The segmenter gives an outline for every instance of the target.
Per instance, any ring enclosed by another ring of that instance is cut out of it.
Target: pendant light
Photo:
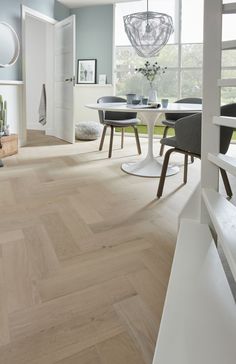
[[[172,17],[164,13],[161,13],[149,11],[149,0],[147,0],[147,11],[143,12],[130,14],[123,17],[124,21],[125,30],[128,37],[132,45],[136,51],[139,56],[147,58],[157,56],[160,50],[165,46],[174,30],[173,25]]]

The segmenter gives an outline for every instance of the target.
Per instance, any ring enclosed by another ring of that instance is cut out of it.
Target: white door
[[[75,139],[74,107],[73,94],[75,75],[75,15],[73,15],[59,22],[55,26],[55,73],[54,77],[55,89],[55,101],[54,118],[55,136],[71,143],[74,143]]]

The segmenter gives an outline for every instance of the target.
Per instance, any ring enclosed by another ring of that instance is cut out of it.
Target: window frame
[[[168,69],[172,71],[177,72],[177,93],[176,98],[178,99],[182,98],[182,75],[183,71],[191,71],[191,70],[195,71],[200,70],[198,71],[203,71],[203,64],[200,68],[199,66],[193,67],[182,67],[182,47],[186,45],[204,45],[200,42],[193,42],[189,43],[181,42],[182,36],[182,28],[181,24],[182,12],[182,0],[176,0],[176,6],[175,11],[176,9],[175,20],[175,29],[176,35],[175,40],[177,41],[173,43],[169,43],[169,45],[177,46],[177,67],[168,67]],[[115,41],[115,33],[114,36],[114,41],[113,58],[114,62],[113,67],[114,75],[113,79],[114,89],[116,95],[117,75],[117,71],[116,67],[117,63],[117,49],[123,47],[132,48],[132,46],[122,45],[116,46]],[[236,71],[236,65],[234,66],[222,66],[222,71],[233,70],[231,71]],[[116,3],[114,6],[114,24],[115,22],[116,10],[115,12]],[[115,23],[114,25],[114,32],[115,30]]]

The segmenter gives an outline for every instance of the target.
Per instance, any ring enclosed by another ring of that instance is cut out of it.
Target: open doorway
[[[25,97],[25,121],[26,137],[32,135],[32,132],[36,132],[42,136],[44,135],[53,135],[53,128],[54,130],[53,119],[54,96],[53,87],[54,81],[53,77],[54,73],[54,25],[56,21],[30,9],[24,8],[24,15],[23,19],[24,23],[24,65]],[[42,115],[44,112],[45,108],[45,120],[42,120]],[[39,109],[41,106],[41,111],[39,114]],[[41,118],[41,124],[39,121]]]
[[[34,130],[53,136],[71,143],[75,143],[74,100],[75,60],[75,16],[73,15],[61,21],[57,21],[29,8],[22,6],[22,29],[23,51],[23,77],[25,85],[24,90],[24,95],[25,115],[23,129],[25,132],[25,137],[24,144],[26,144],[27,129]],[[39,106],[41,105],[43,85],[45,85],[46,95],[46,107],[47,109],[45,126],[39,124]]]

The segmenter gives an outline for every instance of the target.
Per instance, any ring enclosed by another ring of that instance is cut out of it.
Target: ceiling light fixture
[[[149,11],[149,4],[148,0],[147,1],[147,11],[143,12],[130,14],[123,17],[124,21],[125,30],[128,37],[132,45],[136,51],[139,56],[147,58],[157,56],[160,50],[165,46],[174,30],[173,25],[172,17],[167,14]]]

